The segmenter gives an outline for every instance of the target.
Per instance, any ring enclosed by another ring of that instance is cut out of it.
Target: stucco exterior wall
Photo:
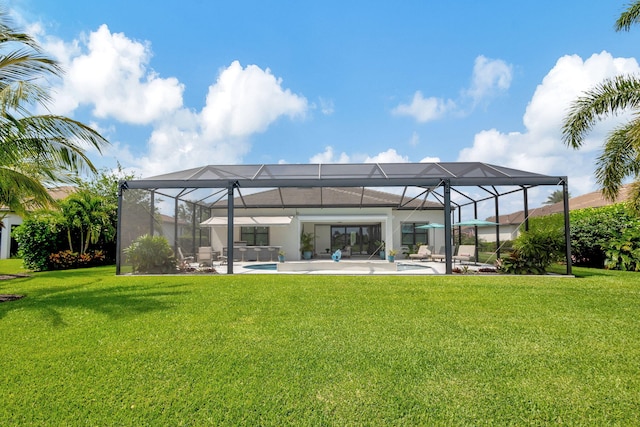
[[[0,212],[0,216],[2,215],[6,215],[2,220],[4,227],[0,231],[0,259],[6,259],[10,258],[11,239],[10,236],[12,227],[18,225],[22,224],[23,221],[21,217],[13,213],[4,211],[6,212]]]
[[[300,249],[300,236],[303,230],[310,233],[314,233],[314,253],[319,254],[325,254],[326,248],[330,248],[330,225],[369,224],[380,224],[382,237],[388,249],[396,249],[401,254],[401,223],[406,222],[443,222],[444,210],[431,210],[427,211],[415,210],[401,211],[388,208],[329,208],[321,209],[313,208],[283,209],[279,208],[259,209],[235,209],[234,211],[234,217],[247,216],[293,216],[292,222],[287,225],[269,226],[269,241],[271,245],[281,247],[286,253],[286,258],[290,260],[297,260],[301,258]],[[227,227],[223,226],[211,227],[211,238],[213,250],[220,251],[227,246]],[[444,233],[442,229],[429,230],[431,245],[437,248],[444,245]],[[240,241],[240,226],[235,226],[234,231],[234,241]],[[213,215],[219,217],[226,217],[226,211],[215,211]]]

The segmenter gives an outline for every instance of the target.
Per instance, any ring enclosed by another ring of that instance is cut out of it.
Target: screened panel
[[[152,192],[145,190],[126,190],[122,194],[121,230],[119,235],[121,252],[121,266],[130,266],[126,254],[126,249],[138,238],[145,235],[152,235],[162,229],[162,222],[158,212],[152,204],[155,200],[155,196]]]

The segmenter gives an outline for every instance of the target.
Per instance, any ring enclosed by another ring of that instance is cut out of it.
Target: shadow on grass
[[[103,279],[97,278],[88,283],[68,286],[56,286],[35,289],[26,293],[25,298],[15,301],[0,304],[0,320],[13,310],[31,310],[40,312],[56,326],[65,326],[65,312],[71,309],[88,310],[105,315],[113,319],[126,318],[150,312],[170,309],[176,305],[175,298],[187,292],[160,290],[158,286],[142,285],[116,286],[106,285],[102,287],[94,287]]]

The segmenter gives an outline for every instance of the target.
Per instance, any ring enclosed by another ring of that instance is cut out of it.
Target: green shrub
[[[546,227],[548,228],[532,229],[523,233],[514,241],[514,246],[515,250],[507,257],[497,260],[496,264],[499,271],[510,274],[544,274],[551,263],[562,258],[564,251],[564,237],[562,231],[556,227]]]
[[[632,226],[638,221],[636,217],[630,213],[625,204],[621,204],[595,208],[589,208],[572,211],[570,215],[571,240],[573,261],[576,265],[603,268],[605,264],[605,245],[621,236],[624,230]]]
[[[128,262],[132,264],[133,271],[140,273],[169,273],[177,271],[177,261],[174,254],[165,237],[145,235],[136,239],[124,252],[127,257]]]
[[[578,266],[585,266],[599,268],[604,268],[606,256],[605,252],[609,242],[620,237],[625,230],[631,227],[638,227],[638,219],[628,208],[625,204],[621,203],[613,205],[595,208],[588,208],[570,211],[570,231],[572,258],[573,263]],[[565,226],[563,214],[553,214],[549,216],[530,218],[530,225],[531,229],[546,228],[555,228],[561,229]]]
[[[515,250],[506,257],[500,258],[496,260],[496,267],[499,272],[507,274],[544,274],[546,271],[546,267],[544,268],[540,267],[538,262],[523,256],[518,250]]]
[[[606,256],[605,265],[606,268],[626,271],[640,271],[640,229],[636,228],[627,228],[619,238],[612,240],[605,245],[605,252]]]
[[[51,212],[40,212],[32,215],[25,219],[24,222],[13,231],[13,236],[16,240],[18,244],[18,254],[23,260],[24,267],[31,270],[38,271],[47,270],[49,265],[49,255],[53,252],[57,251],[62,245],[61,240],[62,235],[59,216]]]

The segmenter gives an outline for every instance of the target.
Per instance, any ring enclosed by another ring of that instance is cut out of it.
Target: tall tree
[[[34,114],[32,110],[39,105],[46,110],[50,100],[49,89],[46,85],[48,79],[61,77],[62,71],[57,62],[46,55],[32,37],[15,29],[6,13],[0,10],[0,204],[20,213],[32,208],[46,206],[52,203],[45,184],[67,182],[80,171],[95,172],[95,168],[85,153],[85,149],[92,147],[99,151],[108,143],[98,132],[79,122],[66,117],[52,114]]]
[[[605,197],[611,200],[615,200],[624,181],[628,178],[633,179],[630,197],[630,203],[635,212],[640,213],[640,75],[621,75],[606,80],[586,92],[572,103],[570,110],[564,121],[563,128],[563,142],[575,149],[582,147],[586,135],[598,121],[626,110],[631,110],[633,115],[630,121],[613,130],[606,138],[603,150],[597,160],[595,175]],[[629,31],[632,25],[640,22],[640,1],[633,1],[616,21],[615,27],[616,31]]]
[[[563,190],[556,190],[550,194],[547,199],[543,204],[549,205],[564,201],[564,197]],[[570,194],[568,194],[568,197],[570,197]]]
[[[116,226],[113,220],[116,215],[116,206],[110,202],[106,197],[97,195],[86,190],[82,190],[71,195],[60,203],[63,217],[68,236],[69,248],[72,251],[76,250],[81,253],[85,253],[89,249],[89,245],[98,243],[99,239],[104,236],[109,241],[115,239],[116,230]],[[79,245],[75,248],[73,243],[75,234],[79,239]]]

